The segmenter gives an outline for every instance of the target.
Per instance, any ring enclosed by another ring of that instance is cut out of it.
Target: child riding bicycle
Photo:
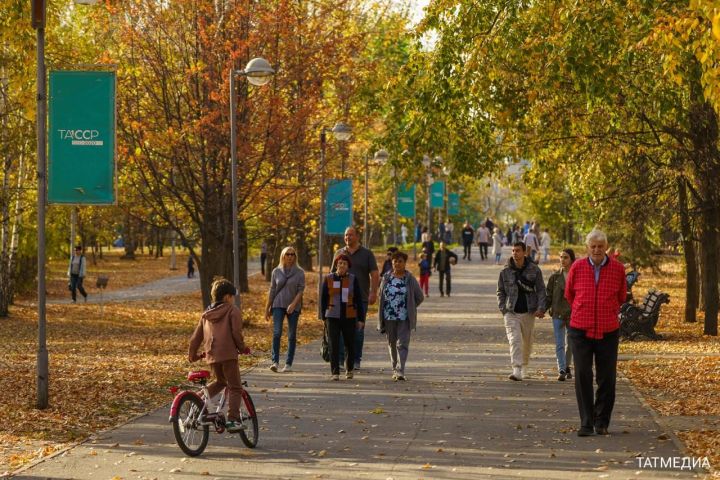
[[[238,354],[247,354],[251,351],[245,346],[242,331],[242,320],[240,311],[234,304],[234,297],[238,294],[235,286],[226,279],[221,278],[214,281],[211,288],[211,304],[203,314],[190,340],[188,359],[191,363],[198,360],[204,356],[217,380],[208,386],[209,396],[213,397],[227,387],[229,392],[229,402],[226,428],[228,432],[236,432],[242,428],[239,418],[239,411],[242,398],[242,388],[238,363]],[[197,351],[201,346],[204,353],[200,356]]]

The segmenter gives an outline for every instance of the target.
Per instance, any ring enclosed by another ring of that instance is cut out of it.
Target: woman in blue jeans
[[[560,252],[560,268],[549,277],[546,289],[546,310],[552,318],[555,338],[557,363],[558,367],[558,382],[573,378],[570,367],[572,360],[572,351],[570,345],[567,341],[567,330],[570,320],[571,308],[564,295],[566,277],[571,265],[575,260],[575,255],[572,249],[566,248]]]
[[[302,298],[305,286],[305,272],[297,265],[296,252],[293,247],[288,246],[282,250],[278,266],[272,271],[265,318],[269,321],[272,317],[274,327],[271,356],[272,363],[270,368],[273,372],[277,372],[279,367],[280,347],[283,325],[283,321],[287,316],[288,326],[288,351],[283,372],[291,372],[296,346],[296,336],[298,321],[302,306]]]

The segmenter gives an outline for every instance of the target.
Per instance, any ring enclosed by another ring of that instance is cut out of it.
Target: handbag
[[[324,321],[324,329],[322,341],[321,346],[321,355],[322,359],[326,362],[330,362],[330,356],[328,339],[327,330],[327,325]]]

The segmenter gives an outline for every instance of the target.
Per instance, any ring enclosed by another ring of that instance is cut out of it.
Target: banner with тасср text
[[[49,75],[49,109],[48,204],[90,204],[95,205],[116,203],[115,179],[116,133],[116,75],[114,71],[51,71]]]
[[[445,185],[444,181],[436,181],[431,184],[430,192],[431,200],[431,208],[444,208],[444,195]]]
[[[397,211],[400,216],[407,218],[415,218],[415,185],[409,185],[405,183],[400,183],[397,193]]]
[[[460,211],[460,195],[457,193],[448,193],[448,215],[459,215]]]
[[[328,185],[326,199],[326,208],[325,233],[329,235],[342,235],[347,227],[352,226],[352,214],[353,210],[352,201],[352,179],[341,179],[339,180],[329,180]]]

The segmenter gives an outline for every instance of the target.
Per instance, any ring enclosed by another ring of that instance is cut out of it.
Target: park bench
[[[670,298],[668,294],[657,290],[650,290],[646,295],[641,306],[633,303],[626,303],[622,305],[620,312],[620,334],[623,339],[634,340],[639,340],[644,337],[653,340],[658,340],[662,339],[662,335],[658,334],[655,330],[659,317],[661,306],[670,302]]]

